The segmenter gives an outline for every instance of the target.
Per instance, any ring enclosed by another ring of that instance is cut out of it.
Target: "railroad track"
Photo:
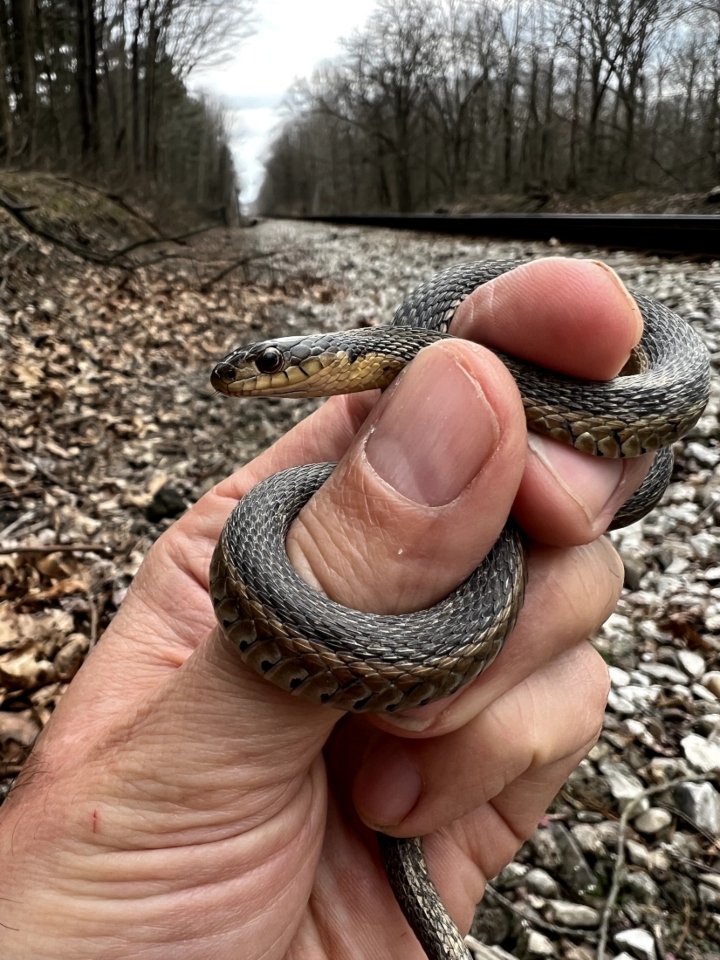
[[[720,216],[695,215],[575,214],[527,214],[499,213],[495,214],[399,214],[284,216],[277,219],[305,220],[340,225],[370,226],[450,234],[547,241],[554,239],[566,243],[576,243],[618,249],[636,249],[650,252],[693,254],[720,258]]]

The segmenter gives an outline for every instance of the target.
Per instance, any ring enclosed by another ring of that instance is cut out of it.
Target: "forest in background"
[[[0,164],[10,169],[44,170],[72,174],[144,201],[156,212],[185,211],[231,223],[237,219],[237,182],[222,108],[187,91],[186,78],[195,67],[220,61],[250,32],[254,0],[0,0]]]
[[[287,118],[271,148],[257,209],[265,213],[324,213],[431,210],[441,207],[468,209],[482,196],[504,194],[545,196],[559,193],[583,197],[635,191],[674,194],[708,190],[720,182],[720,0],[382,0],[364,28],[344,42],[342,56],[294,87],[287,99]]]

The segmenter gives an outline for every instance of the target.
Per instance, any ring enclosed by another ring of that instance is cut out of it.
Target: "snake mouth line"
[[[272,373],[260,373],[252,361],[244,360],[236,364],[226,360],[217,365],[211,375],[211,384],[219,392],[230,397],[259,397],[320,398],[387,387],[405,364],[397,359],[378,352],[365,352],[359,357],[352,358],[344,349],[331,353],[327,353],[297,361],[289,361],[282,370]]]

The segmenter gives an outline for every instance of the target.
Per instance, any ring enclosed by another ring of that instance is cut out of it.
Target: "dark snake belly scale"
[[[284,547],[287,530],[305,503],[329,476],[336,464],[315,464],[283,471],[258,484],[236,507],[221,534],[211,565],[211,594],[220,625],[237,643],[244,661],[291,694],[350,711],[388,711],[407,709],[445,697],[475,678],[498,655],[522,605],[526,575],[523,550],[518,532],[510,522],[484,561],[452,594],[431,609],[400,616],[375,615],[344,608],[312,590],[291,568]],[[529,428],[595,456],[631,457],[655,451],[655,462],[644,483],[614,518],[615,528],[635,521],[650,511],[662,495],[673,467],[670,445],[694,425],[709,399],[709,354],[693,329],[659,302],[636,295],[645,330],[622,375],[608,382],[583,381],[561,376],[499,353],[518,383]],[[387,386],[419,350],[446,335],[457,306],[480,285],[520,265],[513,260],[454,265],[421,285],[401,304],[390,326],[265,341],[234,351],[213,370],[212,384],[229,396],[325,396]],[[470,955],[430,882],[419,839],[398,840],[382,836],[379,845],[388,878],[405,916],[431,960],[467,960]]]

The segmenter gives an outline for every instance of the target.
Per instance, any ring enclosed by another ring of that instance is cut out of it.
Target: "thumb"
[[[424,349],[385,393],[360,430],[347,456],[298,516],[287,537],[287,553],[295,569],[311,585],[341,604],[371,613],[398,614],[423,609],[441,600],[473,571],[493,545],[507,519],[522,476],[525,458],[526,428],[519,392],[505,366],[485,348],[463,340],[446,340]]]

